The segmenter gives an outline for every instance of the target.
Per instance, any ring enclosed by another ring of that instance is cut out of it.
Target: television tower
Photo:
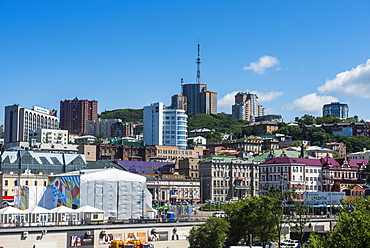
[[[196,83],[199,84],[200,84],[201,80],[200,69],[201,60],[200,62],[201,59],[200,58],[200,47],[199,38],[198,40],[198,56],[196,64],[197,64],[197,70]]]

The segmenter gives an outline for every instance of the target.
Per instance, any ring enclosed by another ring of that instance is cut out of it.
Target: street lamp
[[[152,167],[153,170],[158,174],[157,179],[157,203],[159,207],[160,205],[160,178],[162,177],[162,173],[159,171],[159,167]]]

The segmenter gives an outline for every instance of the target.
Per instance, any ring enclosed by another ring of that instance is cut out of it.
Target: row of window
[[[158,154],[177,154],[181,155],[179,154],[186,155],[192,155],[192,151],[187,151],[171,150],[158,150]]]
[[[288,167],[278,167],[275,166],[271,167],[267,167],[269,168],[263,167],[261,169],[262,173],[267,172],[267,171],[270,172],[288,172]],[[321,169],[306,169],[306,173],[320,173],[321,171]],[[303,167],[292,167],[292,171],[295,172],[303,172]]]
[[[4,180],[4,186],[9,186],[9,180]],[[14,180],[13,182],[13,186],[18,186],[18,180]],[[30,184],[29,185],[29,180],[25,180],[24,183],[25,186],[29,186]],[[40,186],[37,184],[39,184],[37,180],[35,180],[33,185],[36,186]],[[45,179],[43,182],[44,185],[42,186],[47,186],[47,182]]]

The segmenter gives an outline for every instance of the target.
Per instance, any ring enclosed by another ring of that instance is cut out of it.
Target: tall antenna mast
[[[196,64],[197,62],[197,70],[196,83],[199,84],[200,84],[201,80],[200,69],[201,60],[200,62],[201,58],[200,60],[200,43],[198,38],[198,56]]]
[[[183,96],[183,86],[184,82],[183,78],[181,78],[181,93]]]

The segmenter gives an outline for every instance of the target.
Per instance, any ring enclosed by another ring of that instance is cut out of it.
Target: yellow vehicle
[[[128,241],[111,241],[109,248],[154,248],[153,244],[140,240],[132,240]]]

